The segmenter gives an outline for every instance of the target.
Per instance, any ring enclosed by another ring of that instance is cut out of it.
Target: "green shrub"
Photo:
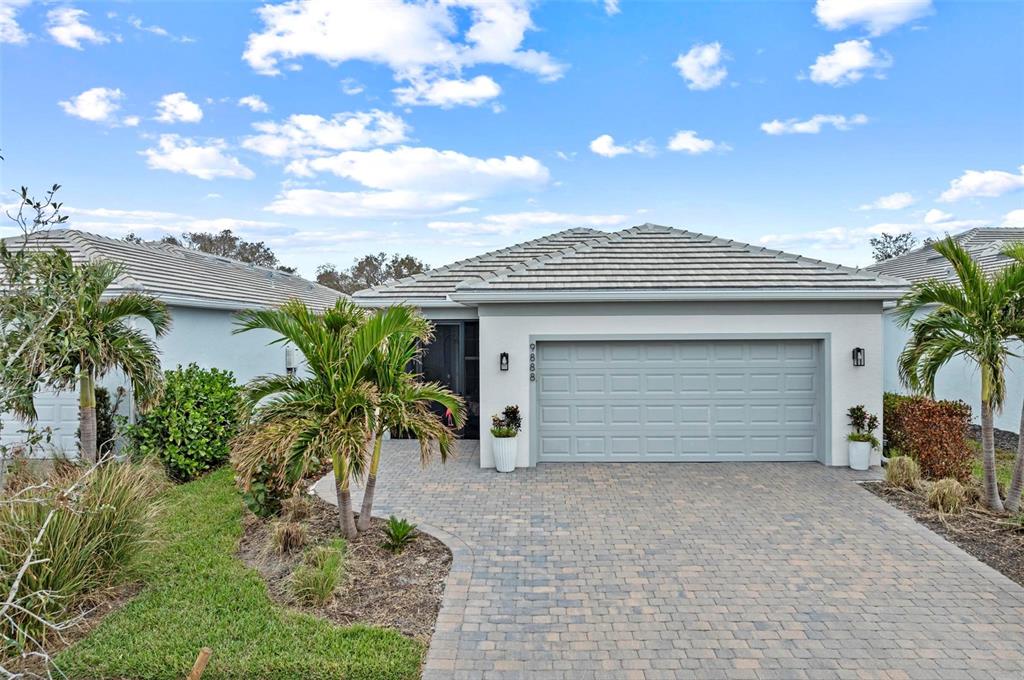
[[[901,428],[899,423],[898,408],[901,404],[914,397],[889,392],[883,394],[883,413],[882,417],[883,435],[883,452],[887,455],[897,455],[892,452],[902,450],[903,444],[900,439]]]
[[[895,409],[896,437],[900,449],[918,462],[923,476],[929,479],[953,478],[965,484],[971,477],[973,454],[968,441],[968,430],[972,410],[967,404],[957,401],[937,401],[922,397],[911,397],[901,400]]]
[[[153,500],[165,484],[162,472],[153,465],[110,462],[92,470],[80,466],[64,465],[53,469],[46,486],[23,491],[16,502],[0,502],[0,588],[6,596],[30,546],[49,516],[53,512],[35,552],[36,561],[24,572],[19,590],[25,597],[19,601],[24,610],[10,611],[0,624],[4,639],[19,645],[31,644],[28,636],[43,645],[50,636],[39,620],[64,621],[71,610],[90,594],[115,584],[131,573],[142,548],[150,535],[156,506]]]
[[[385,538],[382,547],[394,553],[399,553],[410,543],[415,539],[415,535],[416,525],[409,522],[405,519],[400,519],[392,514],[387,521],[384,528]]]
[[[891,487],[909,490],[914,490],[920,484],[920,470],[918,464],[911,458],[907,456],[895,456],[890,459],[885,469],[886,479],[886,484]]]
[[[292,593],[299,602],[311,605],[323,605],[331,599],[338,584],[344,573],[344,560],[347,544],[339,538],[328,544],[316,546],[306,553],[303,563],[293,571],[291,581]]]
[[[160,401],[129,430],[135,453],[142,456],[154,456],[163,463],[170,477],[179,482],[187,481],[224,463],[229,455],[229,443],[240,427],[239,391],[231,372],[214,369],[202,369],[193,363],[184,368],[166,371],[164,391]]]
[[[926,499],[929,506],[941,513],[955,514],[961,512],[967,503],[967,497],[964,486],[957,480],[952,478],[944,478],[932,484],[927,493]]]

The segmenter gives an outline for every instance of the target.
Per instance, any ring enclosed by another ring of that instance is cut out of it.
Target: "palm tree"
[[[247,397],[254,414],[254,425],[288,447],[286,465],[293,479],[313,461],[330,459],[334,470],[340,528],[347,538],[355,538],[357,531],[352,513],[350,486],[352,479],[361,477],[366,472],[366,450],[372,434],[373,419],[380,402],[377,387],[366,378],[364,368],[371,356],[397,334],[416,332],[419,324],[416,312],[409,307],[392,307],[370,315],[347,300],[341,300],[322,314],[314,312],[299,301],[293,300],[274,310],[253,310],[239,313],[235,334],[256,329],[271,330],[280,336],[274,343],[291,342],[305,357],[307,374],[265,376],[251,381],[247,388]]]
[[[1021,498],[1024,493],[1024,407],[1022,407],[1021,423],[1018,432],[1018,448],[1013,472],[1005,506],[1008,511],[1017,512],[1020,508]],[[1018,342],[1024,342],[1024,288],[1017,293],[1013,303],[1013,333]],[[1017,242],[1003,249],[1003,254],[1014,259],[1019,265],[1024,266],[1024,243]]]
[[[374,443],[357,528],[364,532],[370,525],[377,477],[379,469],[384,434],[392,428],[408,431],[419,441],[422,462],[426,463],[432,456],[436,445],[442,461],[446,461],[455,439],[455,433],[430,407],[436,403],[450,413],[456,429],[463,425],[465,412],[463,400],[438,383],[424,383],[409,369],[422,352],[422,348],[433,338],[433,326],[426,320],[418,316],[418,327],[412,332],[397,334],[375,352],[366,366],[366,378],[376,386],[380,401],[374,420]]]
[[[52,386],[61,389],[71,388],[77,381],[79,392],[81,454],[86,460],[99,461],[96,434],[96,381],[112,371],[120,371],[130,381],[136,402],[142,409],[150,406],[159,395],[162,381],[158,347],[141,329],[130,326],[130,319],[139,318],[149,321],[158,338],[169,329],[171,321],[166,305],[152,296],[131,292],[112,297],[104,297],[105,292],[124,271],[123,264],[100,260],[76,264],[64,250],[56,249],[53,263],[67,287],[68,303],[55,314],[47,326],[46,348],[65,378]]]
[[[981,417],[985,499],[993,511],[1003,511],[996,476],[993,423],[993,413],[1002,406],[1006,391],[1005,372],[1013,323],[1012,304],[1024,287],[1024,265],[1015,264],[988,278],[964,248],[950,237],[934,244],[934,248],[950,262],[959,280],[955,283],[932,280],[917,283],[900,302],[897,318],[902,325],[911,329],[911,336],[899,358],[899,371],[904,382],[912,389],[932,396],[938,371],[953,358],[959,356],[969,359],[978,365],[981,377]],[[933,306],[938,306],[919,319],[913,319],[917,313]]]

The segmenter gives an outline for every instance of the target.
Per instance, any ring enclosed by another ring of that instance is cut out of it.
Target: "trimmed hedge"
[[[898,451],[914,458],[920,467],[923,476],[930,479],[954,478],[962,482],[970,481],[973,461],[973,453],[968,443],[968,432],[971,416],[971,409],[966,403],[959,401],[938,401],[922,397],[910,397],[887,394],[884,400],[884,433],[887,451]]]
[[[153,456],[162,462],[171,478],[180,482],[188,481],[224,463],[229,457],[229,442],[240,428],[239,389],[231,372],[217,369],[204,369],[192,363],[186,367],[166,371],[164,391],[160,401],[131,428],[129,432],[135,453],[141,456]]]

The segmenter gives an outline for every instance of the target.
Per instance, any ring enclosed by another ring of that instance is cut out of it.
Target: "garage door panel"
[[[821,444],[821,377],[819,341],[775,341],[540,342],[537,352],[540,460],[812,460],[817,458]]]

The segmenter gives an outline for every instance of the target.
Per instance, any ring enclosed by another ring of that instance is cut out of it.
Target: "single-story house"
[[[422,372],[462,393],[479,419],[467,429],[467,436],[481,433],[480,466],[493,466],[488,417],[512,403],[521,407],[524,425],[518,440],[518,464],[633,461],[817,461],[827,465],[847,465],[847,408],[860,403],[879,414],[883,387],[883,304],[902,296],[908,285],[901,279],[675,228],[647,224],[613,233],[584,229],[567,230],[356,293],[352,300],[370,308],[408,302],[437,323],[437,334],[423,361]]]
[[[195,363],[202,367],[230,370],[241,384],[259,375],[285,372],[285,348],[281,345],[268,345],[275,337],[271,332],[257,331],[232,336],[235,312],[245,309],[274,307],[294,297],[317,309],[335,304],[341,293],[295,275],[169,244],[148,243],[138,244],[69,229],[53,229],[32,234],[27,248],[63,248],[75,261],[106,260],[122,263],[126,270],[106,292],[111,296],[130,291],[152,294],[168,305],[172,319],[171,330],[158,340],[163,369]],[[61,392],[40,392],[36,398],[38,426],[53,428],[52,444],[69,456],[77,453],[78,401],[76,390]],[[21,425],[9,414],[5,414],[2,436],[6,442],[18,441]],[[121,376],[111,375],[100,383],[110,389],[127,384]],[[22,236],[7,240],[9,247],[22,247]],[[151,331],[148,322],[138,321]]]
[[[1002,249],[1011,243],[1024,241],[1024,228],[994,227],[972,229],[952,237],[963,246],[987,273],[993,273],[1007,266],[1012,261],[1001,254]],[[867,268],[884,275],[899,277],[914,283],[934,278],[949,281],[956,281],[956,276],[946,259],[928,244],[900,256],[873,265]],[[980,377],[976,365],[962,358],[956,358],[938,373],[936,384],[936,398],[962,400],[971,405],[974,422],[980,422]],[[1006,377],[1007,393],[1002,411],[996,414],[995,427],[1017,433],[1020,427],[1022,406],[1024,399],[1024,349],[1018,342],[1013,350],[1017,356],[1010,358]],[[901,393],[909,392],[901,382],[898,370],[898,358],[910,336],[910,331],[897,324],[894,305],[889,305],[884,315],[883,329],[885,348],[884,383],[885,391]]]

